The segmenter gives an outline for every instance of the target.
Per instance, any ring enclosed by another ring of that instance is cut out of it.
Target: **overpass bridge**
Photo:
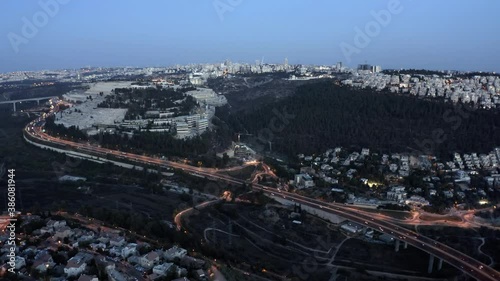
[[[0,104],[12,104],[13,106],[13,111],[16,112],[16,103],[19,103],[31,101],[36,101],[39,106],[41,100],[49,100],[53,98],[57,98],[57,96],[51,96],[49,97],[44,97],[32,98],[15,100],[1,101]]]

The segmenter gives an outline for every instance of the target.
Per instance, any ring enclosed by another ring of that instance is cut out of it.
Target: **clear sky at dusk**
[[[378,23],[379,30],[372,29],[368,44],[356,44],[356,27],[363,31],[374,20],[373,11],[387,10],[391,0],[351,0],[347,1],[319,0],[163,0],[152,1],[108,0],[60,0],[53,13],[46,12],[40,3],[58,3],[53,0],[30,1],[26,0],[1,0],[0,5],[0,72],[49,69],[76,68],[87,66],[165,66],[176,64],[215,62],[227,60],[252,63],[261,58],[270,63],[282,62],[286,56],[291,64],[333,64],[340,60],[350,67],[365,62],[380,65],[384,68],[413,68],[500,71],[500,0],[400,0],[400,13],[393,13],[385,26]],[[341,47],[344,43],[358,50],[347,58]],[[25,26],[31,24],[36,28],[35,33]]]

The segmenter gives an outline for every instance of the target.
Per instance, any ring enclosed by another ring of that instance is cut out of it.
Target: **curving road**
[[[273,197],[277,196],[294,203],[299,203],[319,210],[338,215],[349,220],[360,223],[383,232],[388,233],[409,244],[441,259],[455,267],[470,276],[478,280],[496,281],[500,280],[500,273],[484,264],[452,248],[410,230],[403,228],[391,221],[376,216],[351,209],[343,204],[335,203],[328,203],[289,192],[276,190],[263,185],[253,183],[252,188],[257,191],[261,191],[268,196]],[[147,156],[128,153],[92,146],[89,144],[72,142],[53,137],[43,132],[44,120],[40,118],[31,122],[25,127],[24,131],[31,139],[65,146],[65,150],[76,151],[89,154],[93,156],[98,155],[102,157],[110,155],[130,161],[139,163],[152,165],[163,168],[171,167],[192,173],[194,175],[200,176],[215,180],[220,180],[235,184],[242,184],[247,182],[227,175],[217,173],[223,171],[209,168],[199,168],[180,163]]]
[[[272,193],[272,196],[281,196],[285,199],[331,213],[336,214],[349,220],[360,223],[377,230],[394,236],[398,239],[437,257],[443,260],[472,277],[478,280],[499,280],[500,273],[480,262],[450,247],[402,227],[393,223],[375,218],[371,215],[362,213],[346,207],[341,204],[327,203],[290,193],[286,192],[282,192],[277,194]]]

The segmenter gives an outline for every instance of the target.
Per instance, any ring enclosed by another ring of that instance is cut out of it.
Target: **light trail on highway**
[[[478,280],[496,281],[500,280],[500,273],[492,268],[446,245],[395,224],[382,218],[374,218],[373,214],[369,215],[345,206],[344,204],[336,203],[329,203],[282,190],[278,191],[272,188],[259,184],[253,183],[252,188],[256,191],[261,191],[265,194],[271,197],[281,197],[286,200],[305,205],[316,209],[316,210],[334,214],[375,229],[393,235],[398,239],[439,258],[470,276]],[[228,175],[218,174],[225,169],[217,170],[209,168],[194,167],[189,165],[153,157],[128,153],[60,139],[51,136],[43,132],[44,119],[36,119],[28,124],[24,129],[24,133],[35,139],[42,141],[44,145],[48,142],[60,145],[78,150],[78,152],[85,151],[105,157],[109,155],[135,162],[150,165],[154,165],[161,168],[174,168],[189,172],[213,180],[222,180],[234,184],[239,184],[248,183],[246,181],[234,178]]]

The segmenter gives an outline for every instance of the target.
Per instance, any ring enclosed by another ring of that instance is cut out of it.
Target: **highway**
[[[374,229],[394,236],[398,239],[437,257],[450,264],[470,276],[480,280],[499,280],[500,276],[499,273],[486,265],[456,250],[443,244],[392,223],[377,219],[370,215],[363,213],[340,204],[330,204],[294,194],[282,191],[279,193],[273,189],[272,196],[281,196],[285,199],[338,215],[352,221],[365,225]]]
[[[47,97],[31,98],[15,100],[12,100],[0,101],[0,104],[5,104],[18,103],[30,101],[38,101],[47,99],[48,100],[55,98],[59,98],[56,96],[49,96],[51,97]]]
[[[364,213],[358,210],[353,209],[343,204],[335,203],[329,203],[288,192],[253,183],[252,186],[254,190],[263,192],[267,195],[273,197],[279,196],[287,200],[340,216],[347,219],[367,226],[379,231],[387,233],[394,236],[398,239],[424,251],[446,262],[472,277],[478,280],[496,281],[500,280],[500,273],[484,264],[450,247],[395,224],[390,221],[382,219],[373,214]],[[237,179],[227,175],[219,174],[218,172],[234,169],[215,169],[194,167],[186,164],[165,160],[158,158],[122,152],[94,146],[86,143],[78,143],[64,140],[50,136],[43,132],[44,119],[37,119],[28,124],[24,129],[24,133],[37,140],[66,146],[66,150],[76,151],[83,153],[92,153],[91,155],[97,154],[104,158],[107,155],[112,155],[116,157],[143,164],[147,164],[165,168],[175,168],[214,180],[220,180],[239,185],[246,182],[243,180]]]

